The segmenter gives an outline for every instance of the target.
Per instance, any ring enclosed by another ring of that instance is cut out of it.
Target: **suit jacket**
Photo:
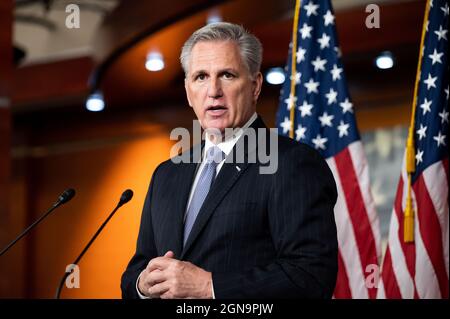
[[[246,157],[244,163],[224,163],[208,193],[184,248],[183,243],[183,220],[191,188],[198,163],[175,164],[171,159],[159,165],[153,174],[143,209],[136,251],[122,277],[121,286],[123,298],[137,298],[136,279],[152,258],[164,255],[169,249],[174,252],[177,259],[188,261],[212,273],[215,298],[328,298],[332,296],[337,276],[337,237],[333,210],[337,197],[336,186],[330,169],[320,154],[307,145],[279,136],[278,141],[278,168],[275,174],[260,174],[261,160],[249,161],[250,155],[258,151],[258,146],[248,143],[247,139],[240,138],[236,145],[243,142]],[[272,134],[258,117],[250,127],[263,129],[257,136]],[[195,152],[191,148],[190,157]]]

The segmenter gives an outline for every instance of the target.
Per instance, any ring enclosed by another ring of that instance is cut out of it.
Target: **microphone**
[[[99,228],[80,254],[72,264],[73,265],[77,265],[83,256],[100,233],[108,222],[119,208],[123,205],[131,200],[133,196],[133,191],[127,188],[122,194],[118,203],[114,209],[111,213]],[[60,282],[57,290],[55,296],[56,299],[59,299],[62,288],[65,281],[71,272],[72,272],[73,268],[69,269],[69,271],[66,271]]]
[[[11,242],[0,252],[0,256],[1,256],[5,253],[17,242],[23,237],[33,228],[38,224],[47,216],[54,210],[61,205],[69,201],[73,198],[75,194],[75,190],[71,188],[64,190],[64,192],[58,197],[58,199],[46,213],[33,223]]]

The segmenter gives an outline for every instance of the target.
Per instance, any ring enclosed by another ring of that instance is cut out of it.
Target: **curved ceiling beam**
[[[163,6],[160,1],[153,0],[147,1],[126,0],[121,2],[111,14],[106,17],[102,25],[94,38],[93,46],[94,50],[93,56],[94,60],[98,65],[95,72],[90,79],[90,86],[94,88],[98,87],[106,70],[128,50],[150,35],[176,22],[215,5],[225,2],[227,0],[193,0],[189,1],[181,0],[166,0]]]

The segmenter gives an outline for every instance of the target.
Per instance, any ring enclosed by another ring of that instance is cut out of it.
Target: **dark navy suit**
[[[199,213],[186,244],[183,249],[183,220],[189,195],[198,164],[194,163],[176,164],[169,160],[159,165],[153,175],[143,209],[136,251],[122,277],[121,285],[123,298],[139,298],[136,289],[136,279],[152,258],[164,255],[169,249],[174,252],[177,259],[188,261],[212,273],[215,298],[331,298],[334,289],[337,273],[337,237],[333,210],[337,196],[335,184],[331,171],[320,154],[308,146],[280,136],[278,140],[278,168],[275,174],[260,174],[260,162],[231,163],[225,162],[218,174]],[[271,134],[259,116],[250,127],[263,129],[264,134]],[[245,144],[246,155],[259,151],[258,147]],[[247,143],[246,139],[241,139],[236,143]]]

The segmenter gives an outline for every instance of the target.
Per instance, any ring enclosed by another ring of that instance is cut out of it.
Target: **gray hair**
[[[188,65],[191,53],[192,50],[196,43],[203,41],[234,41],[238,46],[240,50],[241,56],[249,72],[253,76],[260,71],[260,69],[262,58],[262,46],[259,40],[252,34],[245,30],[242,26],[225,22],[214,23],[209,24],[195,31],[183,45],[180,57],[181,64],[186,76],[188,72]]]

